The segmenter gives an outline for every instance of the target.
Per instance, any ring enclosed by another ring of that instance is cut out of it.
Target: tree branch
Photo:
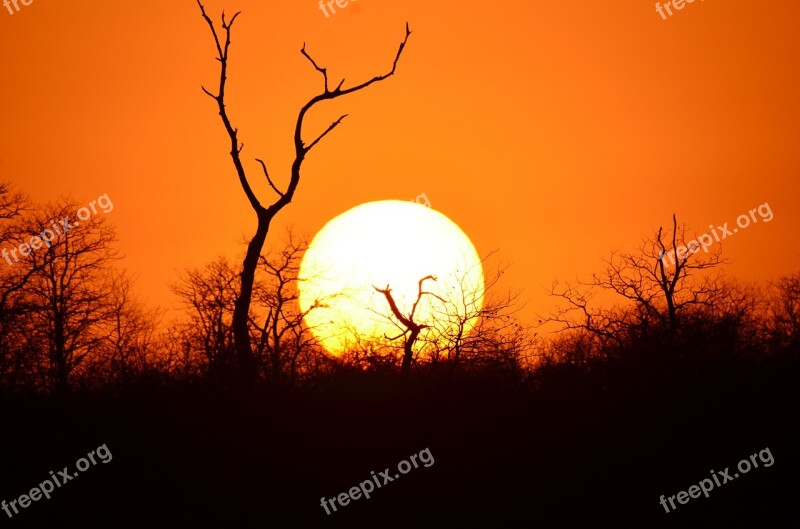
[[[295,143],[296,155],[301,161],[305,154],[325,136],[337,126],[346,115],[341,117],[307,147],[302,140],[301,133],[304,118],[307,112],[320,101],[330,100],[361,90],[375,83],[394,75],[399,60],[411,33],[408,23],[406,23],[406,32],[393,61],[391,70],[385,74],[376,76],[366,81],[348,88],[342,88],[344,78],[334,89],[330,91],[327,69],[320,66],[316,62],[306,50],[305,43],[300,53],[306,57],[316,70],[323,74],[324,86],[324,91],[310,100],[302,108],[299,114],[295,130]]]
[[[197,0],[203,18],[208,25],[212,33],[217,51],[217,59],[220,63],[220,77],[218,93],[214,95],[204,87],[201,87],[204,92],[216,101],[222,121],[231,143],[230,155],[236,170],[239,181],[253,209],[258,213],[264,210],[263,206],[259,202],[248,181],[240,156],[241,150],[245,146],[238,141],[238,129],[232,125],[227,112],[224,100],[227,77],[228,59],[228,54],[231,41],[231,29],[240,12],[235,13],[230,22],[226,22],[224,11],[222,15],[222,28],[225,32],[225,44],[222,44],[213,22],[206,12],[202,3]]]
[[[256,157],[256,161],[260,163],[262,167],[264,173],[266,177],[269,184],[276,193],[282,197],[285,194],[280,191],[277,188],[272,181],[269,175],[265,164],[261,159],[257,158]]]

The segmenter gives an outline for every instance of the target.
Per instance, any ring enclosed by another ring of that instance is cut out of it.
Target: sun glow
[[[421,278],[433,275],[437,280],[426,280],[421,287],[432,294],[422,295],[414,315],[414,322],[431,326],[420,334],[420,339],[435,339],[435,333],[455,331],[453,317],[476,313],[482,307],[484,282],[481,260],[470,240],[460,228],[443,214],[424,206],[404,201],[386,200],[359,205],[339,215],[327,223],[313,239],[301,262],[299,307],[306,314],[305,323],[330,353],[338,355],[357,342],[372,341],[382,342],[401,333],[403,329],[392,316],[386,297],[374,288],[385,289],[388,285],[399,310],[407,317],[418,298]],[[469,332],[476,321],[466,318],[463,332]]]

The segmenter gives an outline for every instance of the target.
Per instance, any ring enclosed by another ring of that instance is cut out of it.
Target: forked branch
[[[325,136],[341,123],[347,115],[343,115],[331,124],[328,128],[306,147],[300,135],[304,114],[320,101],[330,100],[364,89],[373,84],[394,75],[397,65],[411,33],[407,22],[404,39],[400,44],[390,70],[385,74],[375,76],[368,80],[350,87],[342,88],[345,81],[344,77],[332,91],[330,88],[327,68],[321,67],[306,50],[305,42],[301,50],[302,55],[306,57],[313,67],[322,74],[324,82],[324,92],[314,97],[301,109],[296,128],[295,139],[296,154],[305,154]]]
[[[231,39],[231,29],[240,12],[235,13],[228,23],[224,11],[221,16],[222,22],[221,26],[225,33],[225,40],[223,45],[211,19],[207,14],[202,3],[197,0],[202,16],[211,30],[217,50],[217,59],[220,63],[220,78],[218,91],[216,95],[212,93],[201,85],[202,90],[217,103],[220,115],[229,138],[231,146],[230,155],[234,164],[240,183],[253,209],[258,213],[264,209],[258,200],[249,184],[240,156],[243,146],[238,139],[238,129],[233,126],[228,116],[224,100],[227,77],[228,56]]]

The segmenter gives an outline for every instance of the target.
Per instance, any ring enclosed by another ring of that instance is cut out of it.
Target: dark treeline
[[[106,442],[115,459],[73,481],[50,500],[37,502],[8,523],[37,525],[59,519],[90,526],[130,526],[155,520],[200,527],[252,527],[271,523],[371,527],[413,523],[515,526],[528,522],[563,527],[608,520],[622,527],[710,527],[725,521],[759,520],[767,526],[789,511],[795,490],[800,313],[800,273],[753,288],[725,276],[720,252],[698,252],[672,264],[658,258],[686,241],[676,221],[670,234],[658,232],[633,253],[614,255],[588,283],[553,285],[554,310],[530,327],[518,319],[518,295],[498,292],[502,268],[488,277],[485,306],[468,315],[444,309],[434,327],[453,318],[462,325],[441,326],[437,341],[417,342],[408,377],[401,374],[404,340],[357,344],[342,358],[332,358],[317,344],[298,307],[298,268],[307,242],[291,234],[259,259],[249,325],[258,378],[255,387],[238,387],[232,321],[240,266],[224,258],[179,273],[170,286],[181,308],[178,317],[138,302],[129,276],[118,269],[114,229],[99,215],[0,267],[0,402],[3,414],[3,498],[12,499],[90,449]],[[5,186],[0,189],[1,246],[10,250],[40,234],[53,219],[74,218],[75,203],[66,201],[40,208]],[[754,471],[667,515],[659,504],[659,495],[672,495],[766,447],[775,455],[775,465]],[[436,461],[329,516],[318,504],[428,446]],[[464,333],[464,319],[474,317],[479,321],[473,332]]]
[[[497,292],[503,266],[487,278],[484,306],[476,306],[477,293],[463,290],[445,301],[431,326],[436,332],[414,344],[413,368],[444,372],[489,370],[534,386],[541,377],[580,373],[596,375],[618,369],[648,370],[691,369],[723,363],[763,362],[769,359],[796,362],[800,329],[800,273],[760,287],[743,286],[723,274],[721,253],[697,253],[675,263],[657,258],[669,250],[660,232],[633,254],[613,255],[604,271],[585,284],[554,284],[552,291],[557,308],[532,328],[518,321],[519,294]],[[179,303],[181,316],[166,318],[164,309],[147,307],[136,298],[130,276],[116,267],[115,230],[102,218],[95,217],[24,254],[5,252],[0,271],[0,386],[4,392],[61,394],[77,389],[118,388],[142,379],[152,383],[199,381],[226,382],[236,370],[232,323],[240,266],[225,258],[179,273],[170,286]],[[404,340],[373,342],[355,340],[347,353],[337,359],[325,353],[305,324],[298,303],[298,270],[307,241],[287,231],[282,245],[260,257],[249,322],[252,348],[263,384],[287,386],[309,384],[338,372],[399,372]],[[48,228],[52,219],[75,218],[76,204],[69,201],[37,208],[4,185],[0,187],[1,250],[18,248]],[[674,223],[675,247],[683,243],[683,230]],[[475,329],[467,333],[467,321],[477,322]],[[605,305],[592,302],[603,294]],[[396,321],[387,307],[387,319]]]
[[[2,391],[21,394],[38,393],[64,395],[76,390],[104,390],[139,383],[209,382],[222,386],[236,384],[237,356],[234,345],[233,316],[238,295],[240,266],[225,258],[181,272],[170,285],[180,308],[180,316],[167,317],[164,309],[146,306],[136,298],[130,275],[117,268],[116,231],[101,217],[94,217],[67,231],[48,234],[34,249],[17,250],[50,228],[52,219],[75,219],[76,203],[66,200],[42,207],[33,207],[24,196],[12,193],[7,185],[0,187],[0,217],[4,220],[0,240],[9,261],[0,268],[0,378]],[[373,371],[396,371],[402,358],[403,340],[372,342],[355,338],[351,348],[338,360],[325,353],[305,324],[298,302],[299,264],[308,243],[287,232],[282,246],[259,257],[248,324],[258,377],[265,384],[284,386],[308,385],[339,370]],[[462,290],[438,311],[437,322],[429,322],[436,333],[414,343],[414,367],[429,365],[448,369],[487,366],[519,373],[531,354],[529,333],[515,320],[516,295],[495,296],[493,290],[503,270],[487,280],[485,305],[475,303],[479,293]],[[467,332],[470,321],[477,321],[476,331]],[[327,300],[320,300],[309,311],[319,308]]]

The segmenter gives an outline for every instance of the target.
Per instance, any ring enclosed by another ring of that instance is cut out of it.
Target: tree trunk
[[[401,369],[401,372],[404,377],[409,375],[411,363],[413,355],[413,346],[416,341],[421,329],[412,329],[409,337],[406,341],[404,347],[404,352]]]
[[[256,363],[251,347],[248,325],[248,318],[255,276],[258,260],[264,245],[271,219],[265,214],[259,212],[257,229],[253,238],[248,245],[247,251],[240,276],[240,291],[235,303],[232,323],[239,378],[244,385],[249,386],[253,384],[256,378]]]
[[[55,368],[54,379],[54,389],[56,394],[61,395],[65,395],[68,391],[68,382],[64,326],[64,320],[58,313],[54,319],[54,337],[53,350]]]

